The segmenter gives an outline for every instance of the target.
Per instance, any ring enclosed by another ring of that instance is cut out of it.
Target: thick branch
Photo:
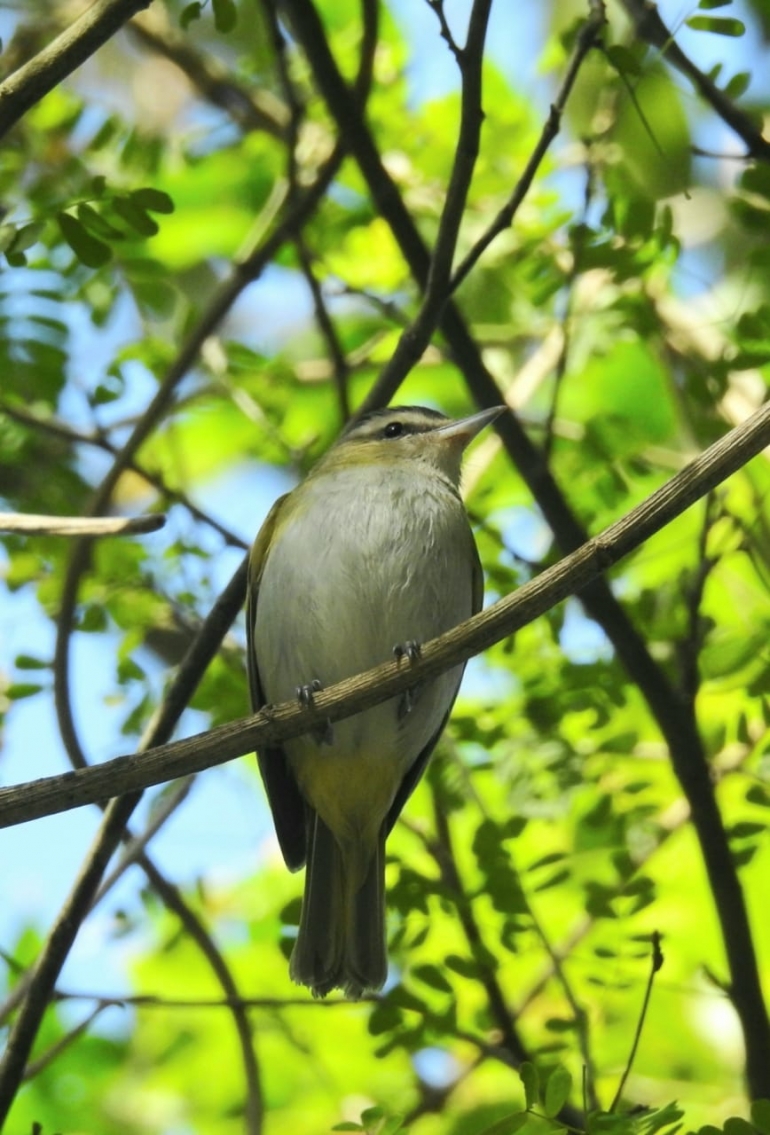
[[[439,674],[505,638],[586,585],[638,547],[770,444],[770,403],[709,448],[703,454],[623,518],[520,589],[444,635],[423,645],[420,660],[406,668],[403,663],[389,662],[317,693],[312,710],[288,702],[191,738],[147,750],[139,757],[119,757],[98,765],[0,790],[0,827],[9,826],[137,790],[211,767],[259,748],[303,734],[328,719],[332,722],[381,702],[415,684]]]
[[[152,0],[96,0],[89,8],[51,43],[25,64],[12,73],[0,86],[0,139],[8,132],[35,103],[52,90],[108,40],[132,17],[149,6]]]

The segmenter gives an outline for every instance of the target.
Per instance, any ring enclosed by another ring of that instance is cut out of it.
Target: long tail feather
[[[309,842],[305,888],[298,935],[291,958],[290,975],[295,982],[309,987],[315,996],[324,996],[333,988],[342,988],[348,997],[357,998],[365,992],[380,989],[387,975],[387,961],[385,935],[384,868],[384,837],[380,839],[374,853],[367,854],[368,864],[361,858],[366,854],[361,847],[342,850],[323,821],[315,816]]]

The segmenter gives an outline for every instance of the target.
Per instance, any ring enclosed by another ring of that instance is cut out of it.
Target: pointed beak
[[[465,418],[448,422],[439,426],[432,432],[449,442],[459,443],[463,450],[477,435],[482,430],[506,410],[506,406],[496,406]]]

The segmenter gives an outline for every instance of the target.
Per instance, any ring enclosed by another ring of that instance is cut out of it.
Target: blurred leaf
[[[549,1076],[545,1084],[543,1109],[546,1115],[551,1118],[556,1117],[568,1099],[572,1088],[572,1077],[567,1068],[561,1065],[556,1066]]]
[[[537,1107],[540,1101],[540,1080],[537,1066],[530,1062],[526,1061],[521,1064],[518,1073],[525,1092],[525,1100],[527,1111]]]
[[[218,31],[227,34],[235,28],[237,21],[237,10],[234,0],[212,0],[212,4],[214,15],[215,25]]]
[[[718,17],[711,17],[696,15],[685,20],[686,25],[694,30],[708,31],[714,34],[731,37],[741,37],[745,32],[745,26],[742,21],[734,18]]]
[[[112,255],[110,248],[102,241],[91,235],[85,227],[74,217],[70,214],[62,212],[57,215],[57,219],[62,235],[80,261],[88,267],[98,268],[108,263]]]

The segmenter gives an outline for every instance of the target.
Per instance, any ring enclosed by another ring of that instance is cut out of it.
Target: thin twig
[[[545,424],[545,434],[543,442],[543,452],[545,461],[550,463],[555,435],[555,425],[557,417],[560,396],[567,370],[571,344],[573,313],[577,281],[582,271],[583,250],[585,243],[585,233],[594,190],[594,170],[589,149],[586,165],[586,177],[583,200],[581,221],[573,228],[573,254],[564,289],[566,295],[561,323],[562,332],[561,347],[555,369],[552,392]]]
[[[133,518],[101,517],[90,518],[53,516],[29,514],[0,513],[0,532],[19,533],[26,535],[92,537],[145,534],[157,531],[165,525],[166,517],[160,514],[143,516]]]
[[[350,416],[348,389],[349,368],[344,349],[325,301],[322,289],[314,270],[312,258],[304,237],[301,233],[295,242],[300,261],[300,265],[313,299],[316,323],[325,343],[332,367],[332,371],[342,422],[347,422]]]
[[[132,19],[127,26],[130,33],[144,45],[174,63],[207,101],[223,110],[245,132],[263,130],[279,140],[285,138],[288,119],[287,109],[280,100],[268,90],[240,83],[216,56],[202,51],[191,39],[173,26],[163,9],[154,9]]]
[[[661,949],[661,934],[657,931],[653,931],[651,935],[652,954],[650,971],[646,987],[642,1006],[636,1028],[634,1038],[628,1060],[609,1111],[614,1112],[619,1104],[637,1052],[643,1029],[655,977],[663,965],[664,959]]]
[[[437,326],[443,309],[451,293],[449,282],[459,231],[478,154],[483,117],[482,100],[482,78],[484,47],[492,0],[474,0],[469,20],[467,40],[460,56],[462,81],[461,116],[454,162],[439,223],[437,237],[432,251],[420,309],[411,325],[403,332],[394,352],[359,409],[359,415],[384,403],[421,357]]]
[[[698,68],[676,43],[672,34],[660,16],[656,4],[649,0],[620,0],[633,23],[637,36],[659,50],[665,59],[690,79],[699,95],[746,144],[749,155],[765,162],[770,161],[770,144],[748,115],[735,105],[733,101],[718,88],[712,79]]]
[[[55,417],[41,417],[21,406],[0,399],[0,412],[30,428],[62,439],[73,445],[89,445],[108,453],[114,457],[120,453],[120,447],[114,443],[101,431],[88,432],[79,430]],[[248,545],[243,539],[193,502],[182,490],[171,488],[160,473],[148,469],[133,458],[126,467],[137,474],[161,495],[166,501],[181,504],[194,519],[210,527],[219,534],[228,546],[246,549]]]
[[[75,1041],[86,1032],[95,1019],[108,1007],[107,1003],[99,1003],[85,1019],[71,1029],[36,1060],[28,1064],[25,1069],[23,1078],[25,1082],[32,1080],[64,1052]]]
[[[509,199],[483,234],[466,255],[454,273],[451,281],[450,292],[454,294],[485,251],[498,235],[509,228],[532,183],[544,157],[560,130],[562,116],[576,79],[587,55],[596,44],[606,23],[606,17],[603,0],[591,0],[591,13],[580,29],[567,70],[536,145]]]
[[[436,15],[439,23],[441,38],[444,39],[448,47],[458,64],[462,67],[463,61],[463,51],[456,42],[447,21],[444,6],[443,0],[426,0],[429,7]]]
[[[709,494],[706,501],[697,548],[696,561],[692,575],[686,586],[685,605],[687,616],[687,630],[684,636],[676,645],[681,674],[680,685],[684,698],[694,707],[700,683],[699,668],[699,658],[704,639],[705,631],[701,610],[705,590],[708,579],[719,561],[717,557],[708,554],[708,541],[710,533],[719,515],[719,508],[713,494]]]

